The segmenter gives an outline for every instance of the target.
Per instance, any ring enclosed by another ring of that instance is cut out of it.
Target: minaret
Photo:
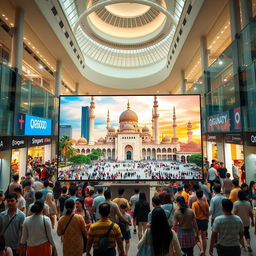
[[[159,116],[158,111],[158,105],[157,96],[154,96],[153,114],[154,124],[154,140],[156,144],[159,144],[159,135],[158,120]]]
[[[153,109],[152,107],[152,121],[151,119],[152,123],[152,140],[154,141],[155,140],[154,133],[154,120],[153,113],[154,115]]]
[[[130,110],[130,106],[129,99],[127,105],[127,110]]]
[[[173,132],[172,143],[178,142],[177,133],[177,127],[176,120],[175,105],[173,108]]]
[[[187,131],[188,139],[188,143],[192,142],[192,133],[193,135],[192,129],[192,125],[190,121],[189,121],[187,125]]]
[[[107,120],[107,125],[106,129],[108,130],[110,127],[110,123],[109,110],[108,111],[107,118],[106,122]]]
[[[94,111],[95,107],[94,96],[92,96],[91,99],[90,107],[89,112],[90,125],[89,136],[89,145],[93,145],[95,144],[94,137],[94,122],[95,116]]]

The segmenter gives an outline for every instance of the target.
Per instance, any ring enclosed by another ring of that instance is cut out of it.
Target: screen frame
[[[204,168],[203,164],[204,164],[203,144],[202,117],[202,113],[201,109],[202,103],[202,99],[200,94],[162,94],[156,93],[158,94],[100,94],[70,95],[59,95],[58,100],[59,105],[58,108],[58,124],[57,145],[57,181],[64,182],[125,182],[123,181],[132,182],[141,182],[139,181],[156,182],[160,181],[171,182],[179,181],[188,182],[192,181],[199,182],[203,180],[204,180],[203,174],[204,174],[203,170]],[[201,161],[201,170],[202,178],[198,179],[138,179],[84,179],[70,179],[62,180],[64,179],[59,179],[59,162],[60,158],[59,145],[60,120],[60,106],[61,98],[64,97],[93,97],[115,97],[126,96],[124,97],[133,96],[187,96],[198,96],[199,98],[199,113],[200,117],[201,147],[201,152],[202,156]]]

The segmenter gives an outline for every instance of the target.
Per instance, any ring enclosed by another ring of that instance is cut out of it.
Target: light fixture
[[[224,82],[227,82],[227,79],[225,77]]]
[[[222,63],[224,62],[220,59],[218,63],[220,65],[224,64]]]
[[[43,69],[43,65],[39,64],[38,67],[39,69]]]
[[[69,92],[69,90],[70,89],[66,88],[66,92]]]

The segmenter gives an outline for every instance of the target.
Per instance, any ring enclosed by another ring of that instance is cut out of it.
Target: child
[[[5,211],[5,206],[4,202],[5,198],[3,191],[0,191],[0,213],[4,211]]]
[[[131,235],[129,227],[127,224],[120,220],[119,221],[119,226],[120,226],[123,237],[123,240],[125,240],[125,256],[128,256],[128,251],[129,251]],[[120,210],[123,216],[131,223],[131,216],[127,213],[128,207],[126,203],[120,205]]]

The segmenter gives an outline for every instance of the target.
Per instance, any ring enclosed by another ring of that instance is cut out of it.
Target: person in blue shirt
[[[52,193],[53,196],[53,191],[49,189],[49,181],[47,180],[42,184],[44,184],[44,188],[41,190],[40,191],[43,195],[43,196],[42,200],[45,201],[46,200],[46,196],[48,193]]]

